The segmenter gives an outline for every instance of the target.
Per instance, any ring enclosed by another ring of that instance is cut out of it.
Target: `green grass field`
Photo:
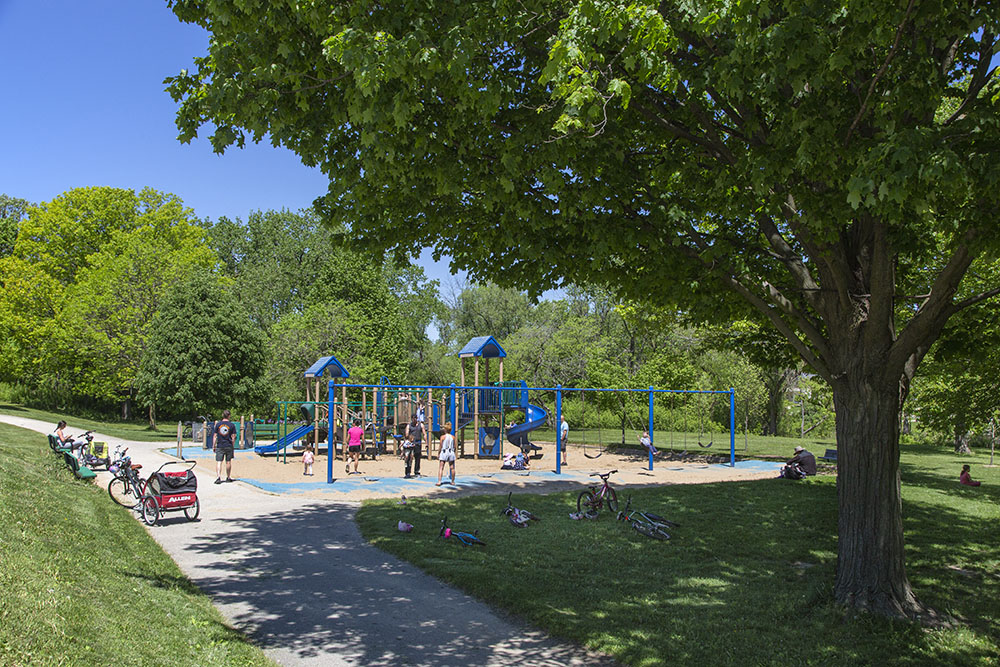
[[[240,633],[227,626],[210,601],[185,576],[126,509],[113,505],[104,488],[75,479],[61,460],[51,453],[42,435],[0,423],[0,665],[266,665],[273,664]]]
[[[98,421],[70,416],[55,412],[37,409],[15,404],[0,402],[0,413],[48,422],[55,426],[60,419],[68,422],[67,432],[74,435],[89,430],[95,431],[104,435],[137,441],[156,442],[162,441],[171,442],[176,441],[176,424],[161,424],[157,430],[150,429],[145,421],[123,422],[114,422]]]
[[[704,485],[679,485],[633,492],[635,504],[680,522],[670,542],[655,542],[605,515],[594,521],[569,520],[576,493],[515,496],[515,504],[542,515],[542,521],[522,530],[498,516],[504,497],[469,497],[452,500],[413,499],[403,508],[390,501],[366,501],[357,518],[364,534],[373,543],[509,613],[556,635],[611,654],[629,665],[690,664],[797,664],[997,665],[1000,648],[1000,468],[984,468],[985,456],[961,457],[924,446],[906,446],[902,457],[908,573],[920,600],[954,619],[953,627],[932,629],[863,616],[848,619],[830,597],[835,572],[837,507],[835,477],[827,476],[800,483],[780,480]],[[437,538],[440,519],[445,513],[454,529],[478,530],[489,546],[480,550]],[[974,490],[956,483],[961,464],[968,462],[984,486]],[[401,533],[394,529],[399,519],[415,524],[414,533]],[[630,491],[619,487],[622,500]]]

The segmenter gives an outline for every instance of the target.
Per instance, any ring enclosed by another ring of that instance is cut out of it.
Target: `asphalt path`
[[[358,503],[268,493],[242,482],[214,484],[214,461],[202,461],[197,468],[201,519],[189,523],[181,512],[167,514],[149,532],[192,581],[209,595],[225,618],[259,644],[270,658],[283,665],[334,665],[495,666],[517,664],[544,666],[617,664],[611,659],[549,636],[516,620],[503,617],[488,606],[366,543],[353,522]],[[134,463],[141,463],[145,474],[172,458],[159,451],[165,444],[137,442],[95,434],[95,440],[127,446]],[[52,432],[52,423],[0,414],[0,421],[42,433]],[[96,483],[107,486],[108,474],[100,472]]]

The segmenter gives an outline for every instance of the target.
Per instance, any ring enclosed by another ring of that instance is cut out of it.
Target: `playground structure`
[[[448,387],[393,385],[384,377],[375,385],[349,385],[344,382],[351,377],[346,369],[334,356],[322,357],[305,371],[306,401],[283,401],[278,403],[279,415],[278,439],[273,443],[258,445],[254,448],[257,454],[287,454],[288,446],[312,441],[317,451],[328,447],[335,455],[346,455],[343,445],[347,438],[347,431],[353,420],[360,419],[365,429],[364,454],[374,457],[387,452],[397,453],[407,425],[415,415],[429,435],[422,444],[427,456],[431,456],[436,445],[432,436],[439,434],[444,423],[451,422],[458,441],[459,455],[466,454],[465,428],[471,424],[473,433],[473,456],[503,457],[503,437],[526,452],[539,449],[529,439],[530,432],[546,424],[548,415],[544,408],[530,404],[525,382],[503,382],[503,363],[506,353],[492,336],[475,337],[458,353],[461,360],[461,385]],[[499,377],[496,384],[490,384],[490,359],[496,359]],[[505,419],[513,412],[523,413],[524,420],[505,426]],[[466,388],[467,363],[470,358],[475,386]],[[289,409],[294,417],[297,411],[306,423],[291,428]],[[329,375],[325,402],[322,396],[322,377]]]
[[[543,447],[531,442],[531,432],[549,426],[554,441],[555,473],[561,473],[562,435],[559,426],[563,413],[563,398],[577,396],[583,421],[575,426],[586,426],[586,395],[611,396],[621,403],[621,444],[625,444],[626,422],[631,429],[637,421],[649,434],[648,470],[653,470],[654,408],[658,399],[663,411],[665,398],[672,401],[684,396],[693,401],[728,399],[730,466],[735,465],[735,390],[601,389],[594,388],[530,387],[523,381],[504,381],[503,364],[506,353],[492,336],[473,337],[458,353],[461,363],[460,385],[395,385],[383,376],[377,384],[350,384],[348,371],[333,355],[319,359],[305,371],[306,401],[279,401],[279,437],[275,442],[254,447],[256,453],[287,456],[288,447],[312,441],[318,453],[327,450],[327,483],[333,483],[333,459],[341,456],[346,460],[347,431],[354,420],[361,420],[365,433],[362,455],[374,458],[384,453],[398,454],[407,426],[415,415],[427,434],[420,447],[427,457],[433,457],[443,425],[450,422],[460,456],[503,458],[505,440],[529,456],[536,451],[540,458]],[[704,429],[704,407],[697,418],[699,435],[694,441],[702,448],[711,448],[715,434]],[[551,414],[537,397],[542,392],[547,400],[554,398],[554,410]],[[297,410],[305,422],[292,428],[289,408],[294,416]],[[492,359],[499,373],[495,383],[490,380]],[[645,414],[633,421],[628,411],[641,409]],[[470,361],[472,385],[466,385]],[[324,398],[322,380],[329,375]],[[589,455],[584,444],[586,458],[597,458],[601,454]],[[688,427],[684,425],[685,450]]]

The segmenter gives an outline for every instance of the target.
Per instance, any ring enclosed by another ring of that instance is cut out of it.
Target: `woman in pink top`
[[[970,465],[964,465],[960,474],[960,484],[976,487],[980,486],[982,482],[976,481],[972,481],[970,473]]]
[[[354,474],[358,474],[358,463],[362,445],[362,441],[364,434],[364,429],[361,428],[361,419],[355,419],[354,424],[348,431],[348,453],[354,464]],[[350,461],[345,465],[345,472],[351,475],[350,466]]]

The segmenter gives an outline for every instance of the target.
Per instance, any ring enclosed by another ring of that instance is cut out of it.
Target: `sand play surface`
[[[305,498],[318,497],[358,500],[406,496],[451,496],[500,493],[510,491],[545,493],[553,491],[580,489],[600,481],[590,473],[618,470],[610,479],[613,488],[705,483],[768,478],[776,477],[782,464],[762,461],[737,461],[736,467],[720,464],[706,462],[704,457],[694,461],[671,460],[657,456],[652,471],[648,470],[648,458],[606,451],[597,459],[586,459],[582,450],[571,446],[568,452],[568,461],[559,474],[555,474],[555,458],[548,451],[539,459],[532,459],[530,469],[523,471],[500,470],[501,464],[496,458],[461,457],[456,463],[456,483],[436,486],[439,464],[436,458],[422,460],[420,477],[404,478],[404,462],[392,453],[384,454],[376,460],[364,459],[359,462],[359,474],[346,474],[343,456],[338,456],[333,465],[333,484],[327,483],[327,459],[324,451],[317,455],[313,477],[304,476],[300,452],[289,451],[286,464],[282,457],[256,455],[253,451],[238,451],[233,462],[233,477],[268,492],[300,494]],[[185,458],[199,460],[195,471],[202,484],[209,483],[215,478],[215,463],[212,451],[185,446],[183,453]],[[448,473],[446,464],[443,481],[447,482]],[[163,450],[175,455],[176,449]]]

